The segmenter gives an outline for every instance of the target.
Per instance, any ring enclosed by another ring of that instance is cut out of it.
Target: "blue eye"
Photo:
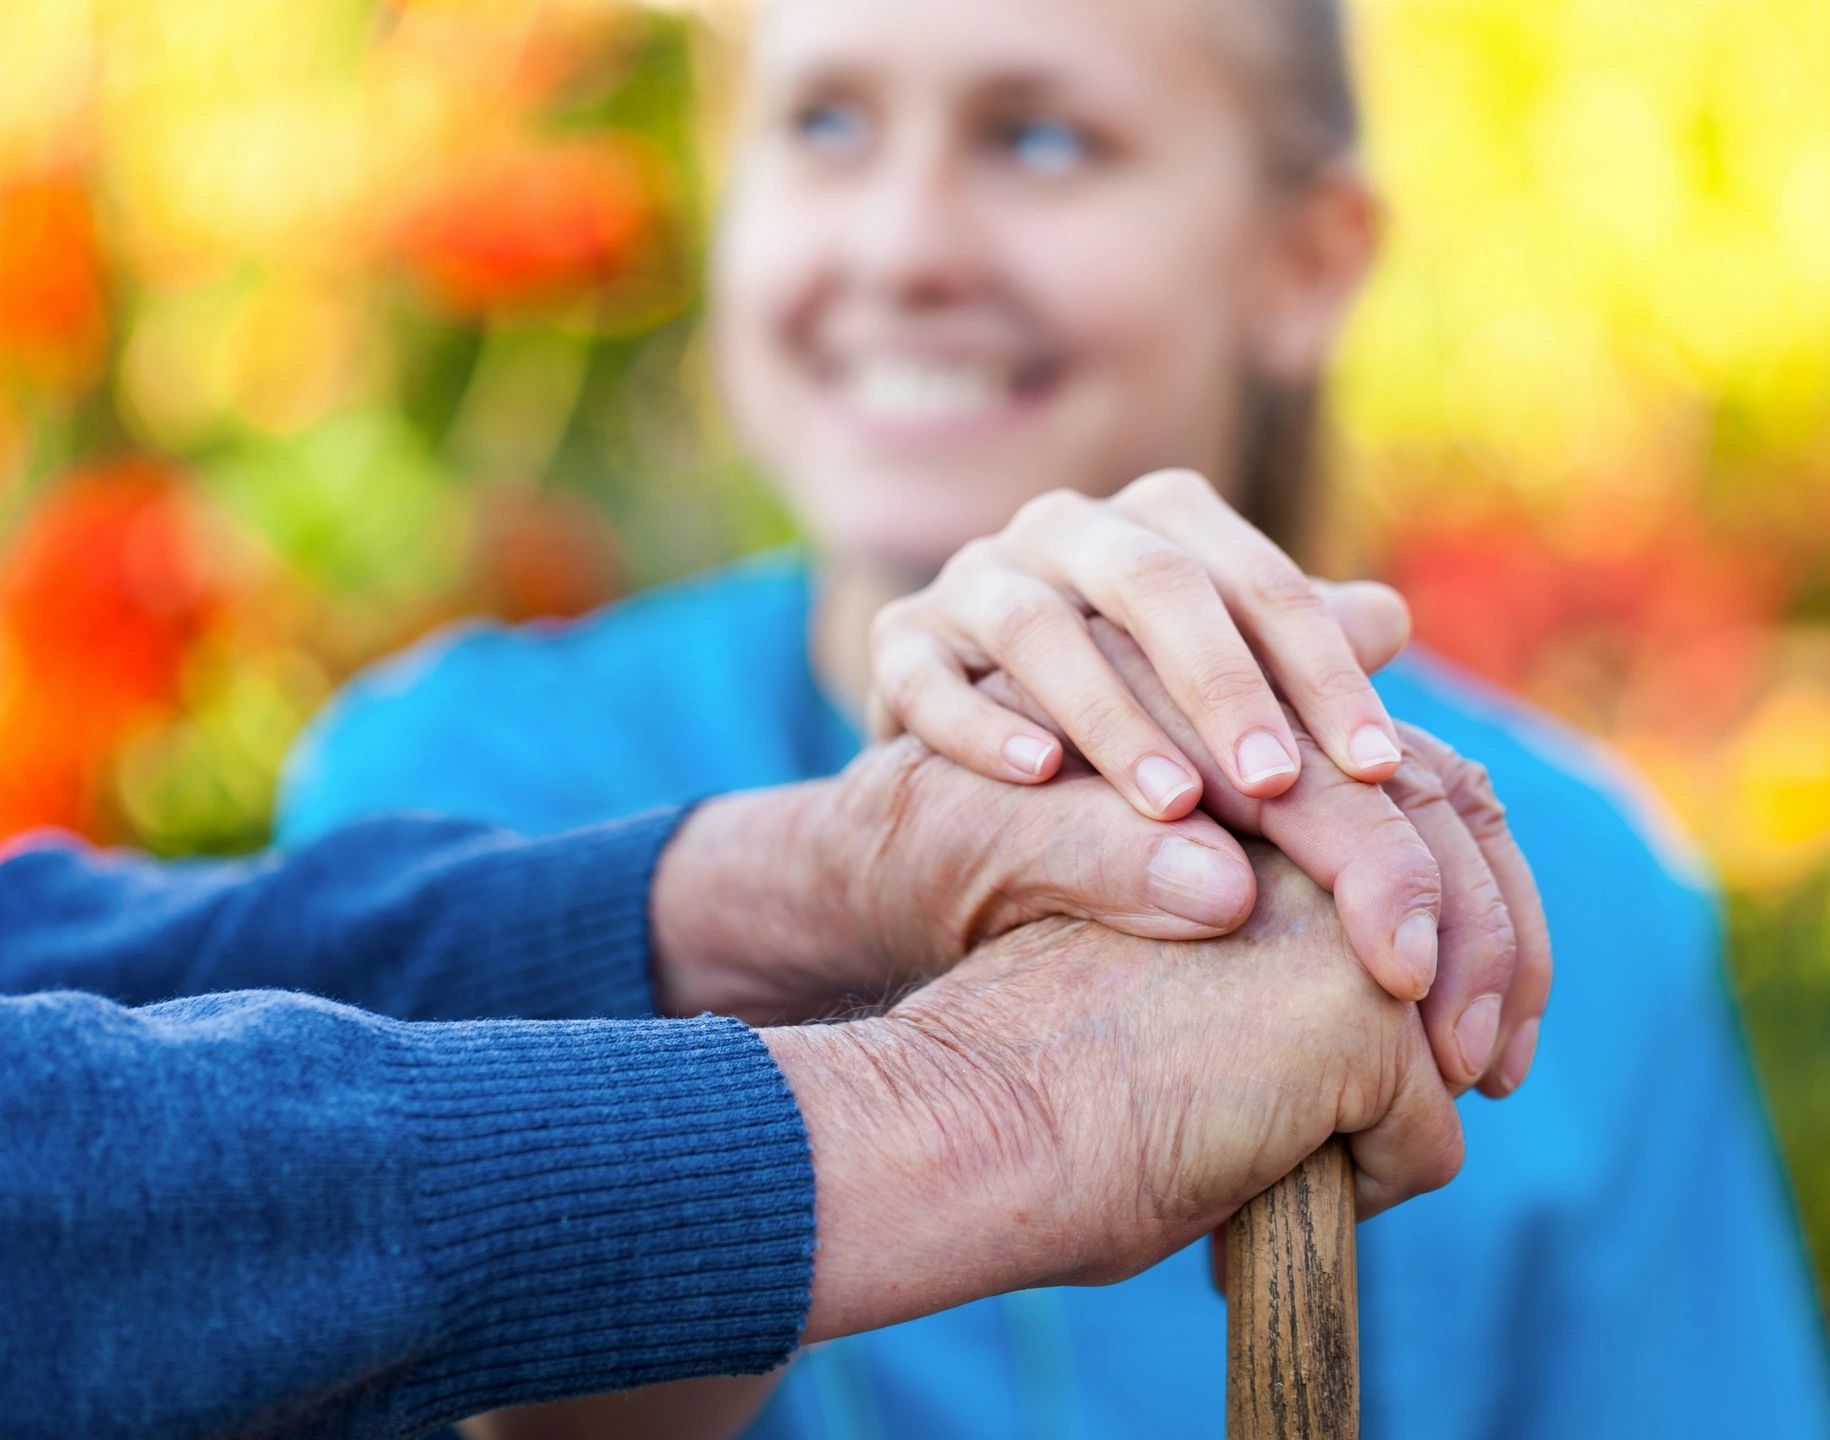
[[[867,124],[862,111],[856,106],[832,102],[807,105],[796,111],[790,120],[793,133],[810,148],[831,155],[842,155],[854,153],[861,148],[866,138]]]
[[[1052,175],[1064,174],[1086,163],[1092,156],[1092,147],[1082,131],[1066,123],[1052,120],[1027,120],[1007,126],[1002,137],[1004,145],[1020,164],[1041,174]]]

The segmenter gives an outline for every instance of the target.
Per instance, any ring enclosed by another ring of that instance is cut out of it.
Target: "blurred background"
[[[241,850],[263,842],[277,768],[298,728],[345,674],[454,615],[574,615],[626,590],[792,537],[792,526],[722,437],[696,327],[700,252],[744,0],[655,6],[575,0],[5,0],[0,9],[0,836],[45,823],[174,855]],[[1830,8],[1820,0],[1364,0],[1356,6],[1372,165],[1393,206],[1390,253],[1359,318],[1334,395],[1334,539],[1322,569],[1381,573],[1405,589],[1429,645],[1623,750],[1710,859],[1725,885],[1735,981],[1823,1279],[1830,1276],[1830,507]]]

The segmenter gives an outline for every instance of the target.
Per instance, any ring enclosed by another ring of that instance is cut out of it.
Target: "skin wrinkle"
[[[897,850],[907,848],[919,853],[937,848],[926,843],[936,823],[950,831],[944,852],[955,857],[948,873],[937,878],[933,899],[959,898],[941,908],[949,955],[963,954],[996,930],[987,916],[1000,889],[984,879],[999,872],[987,859],[999,833],[990,827],[973,826],[950,805],[935,815],[935,807],[918,803],[917,795],[947,773],[949,763],[925,750],[910,748],[911,759],[898,766],[891,808],[893,819],[875,856],[875,873],[886,877],[908,872],[897,864]],[[899,929],[903,914],[895,906],[882,913],[886,930]],[[960,849],[960,836],[978,837],[978,844],[968,853]],[[927,821],[925,829],[915,818]]]
[[[902,1064],[891,1062],[887,1048],[863,1047],[880,1076],[916,1123],[930,1122],[924,1132],[939,1140],[942,1172],[957,1187],[983,1178],[1034,1171],[1038,1161],[1064,1153],[1060,1126],[1044,1092],[1024,1083],[1022,1067],[999,1062],[1000,1044],[995,1028],[974,1026],[969,1042],[955,1033],[964,1022],[958,1014],[943,1019],[925,1016],[917,1005],[893,1012],[884,1021],[918,1040],[917,1046],[894,1050]],[[937,1050],[946,1059],[923,1066],[927,1074],[908,1074],[910,1056],[933,1057]]]
[[[998,990],[1015,984],[1020,989],[1029,968],[1046,964],[1080,922],[1044,922],[1021,931],[1022,949],[1004,957],[1001,972],[983,978],[969,995],[919,996],[891,1018],[925,1016],[960,1035],[959,1013],[978,1017],[960,1043],[961,1055],[993,1043],[1001,1065],[1018,1078],[1024,1097],[1040,1097],[1045,1112],[1071,1106],[1085,1056],[1109,1044],[1139,1043],[1126,1026],[1153,1013],[1154,995],[1185,980],[1185,967],[1212,963],[1211,942],[1170,942],[1146,958],[1141,946],[1131,960],[1152,967],[1147,978],[1118,977],[1127,1003],[1021,1044],[1012,1044],[996,1017]],[[1091,1204],[1093,1218],[1124,1213],[1171,1232],[1193,1213],[1176,1177],[1187,1173],[1185,1158],[1196,1144],[1189,1131],[1196,1109],[1185,1104],[1197,1080],[1184,1077],[1169,1083],[1166,1095],[1133,1091],[1125,1097],[1132,1123],[1094,1141],[1124,1146],[1128,1156],[1122,1165],[1094,1164],[1096,1173],[1137,1176],[1139,1189],[1130,1196],[1105,1196]],[[1284,1085],[1259,1070],[1245,1053],[1231,1053],[1198,1082],[1225,1102],[1235,1121],[1245,1116],[1257,1169],[1271,1137],[1295,1105],[1312,1102],[1314,1087]],[[1371,1091],[1350,1086],[1351,1067],[1322,1065],[1336,1076],[1334,1114],[1349,1129],[1382,1112],[1396,1085],[1406,1041],[1390,1026],[1380,1026],[1374,1072],[1379,1078]],[[1343,991],[1338,1002],[1311,990],[1278,1006],[1285,1013],[1267,1025],[1280,1033],[1310,1033],[1337,1004],[1352,1005]],[[1317,917],[1298,910],[1269,942],[1245,936],[1246,943],[1287,947],[1312,933]],[[1167,1115],[1175,1133],[1151,1133],[1151,1116]],[[1148,1156],[1172,1156],[1169,1168],[1145,1166]],[[1353,984],[1371,989],[1357,966],[1342,973],[1357,977]],[[1087,1204],[1068,1175],[1066,1194]],[[1063,983],[1077,986],[1083,977],[1068,976]],[[1262,1185],[1277,1178],[1266,1172]]]

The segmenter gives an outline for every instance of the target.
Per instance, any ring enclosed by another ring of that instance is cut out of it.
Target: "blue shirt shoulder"
[[[809,582],[804,568],[787,556],[767,556],[652,590],[573,622],[509,626],[474,621],[447,628],[356,678],[313,722],[292,755],[282,782],[278,838],[290,846],[357,818],[388,811],[432,809],[540,834],[735,789],[787,783],[841,767],[856,747],[851,728],[824,697],[809,671],[805,645]]]

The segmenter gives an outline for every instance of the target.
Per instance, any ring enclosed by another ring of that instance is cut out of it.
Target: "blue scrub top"
[[[1583,743],[1429,660],[1410,656],[1378,681],[1391,709],[1487,764],[1543,891],[1558,960],[1555,993],[1530,1082],[1505,1103],[1464,1098],[1467,1164],[1455,1183],[1365,1224],[1360,1236],[1364,1433],[1372,1440],[1625,1437],[1830,1437],[1823,1331],[1799,1236],[1723,982],[1715,909],[1697,871],[1618,776]],[[808,664],[809,578],[798,560],[778,555],[651,592],[577,623],[449,630],[359,679],[316,721],[288,768],[280,825],[285,844],[380,810],[431,809],[545,833],[662,803],[831,774],[857,752],[856,730],[823,694]],[[1118,1286],[1011,1294],[814,1349],[798,1359],[751,1434],[857,1440],[1213,1436],[1222,1416],[1226,1318],[1199,1245]]]

